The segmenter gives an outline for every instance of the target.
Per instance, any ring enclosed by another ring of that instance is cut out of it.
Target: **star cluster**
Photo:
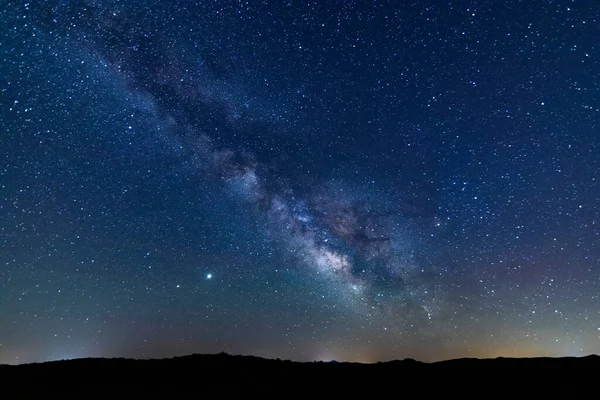
[[[9,1],[0,7],[0,98],[2,135],[0,145],[0,364],[94,356],[163,357],[198,352],[226,352],[303,360],[375,361],[409,357],[427,361],[458,357],[586,355],[600,349],[600,230],[598,224],[600,153],[599,45],[600,5],[584,1],[528,2],[404,2],[222,1],[204,2],[91,0]]]

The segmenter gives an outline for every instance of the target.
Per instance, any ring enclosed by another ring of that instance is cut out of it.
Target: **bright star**
[[[212,278],[212,274],[210,273],[209,272],[206,276],[207,279],[211,279]]]

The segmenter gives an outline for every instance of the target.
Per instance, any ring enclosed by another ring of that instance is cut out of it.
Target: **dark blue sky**
[[[370,361],[409,357],[428,361],[457,357],[597,354],[600,344],[600,259],[598,213],[600,194],[599,5],[592,1],[494,2],[375,2],[101,1],[83,1],[10,1],[0,7],[0,127],[0,363],[16,363],[88,356],[162,357],[198,352],[226,352],[303,360],[328,359]]]

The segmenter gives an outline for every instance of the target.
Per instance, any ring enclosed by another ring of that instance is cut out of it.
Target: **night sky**
[[[305,361],[330,359],[370,362],[411,357],[425,362],[460,357],[580,356],[600,352],[600,9],[599,1],[207,1],[6,1],[0,7],[0,363],[19,363],[81,357],[170,357],[183,354],[225,352]]]

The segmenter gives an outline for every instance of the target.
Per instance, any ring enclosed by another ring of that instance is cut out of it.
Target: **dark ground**
[[[232,356],[226,354],[196,355],[158,360],[111,359],[82,359],[13,366],[0,365],[1,398],[26,398],[59,394],[85,398],[179,398],[238,398],[253,395],[296,398],[307,396],[318,398],[350,394],[351,398],[380,395],[397,398],[412,396],[451,395],[496,397],[550,394],[554,396],[571,396],[585,395],[584,387],[593,386],[600,371],[600,357],[595,355],[580,358],[478,359],[460,359],[428,364],[412,360],[408,360],[371,364],[325,362],[303,363],[279,360],[271,360],[248,356]]]

